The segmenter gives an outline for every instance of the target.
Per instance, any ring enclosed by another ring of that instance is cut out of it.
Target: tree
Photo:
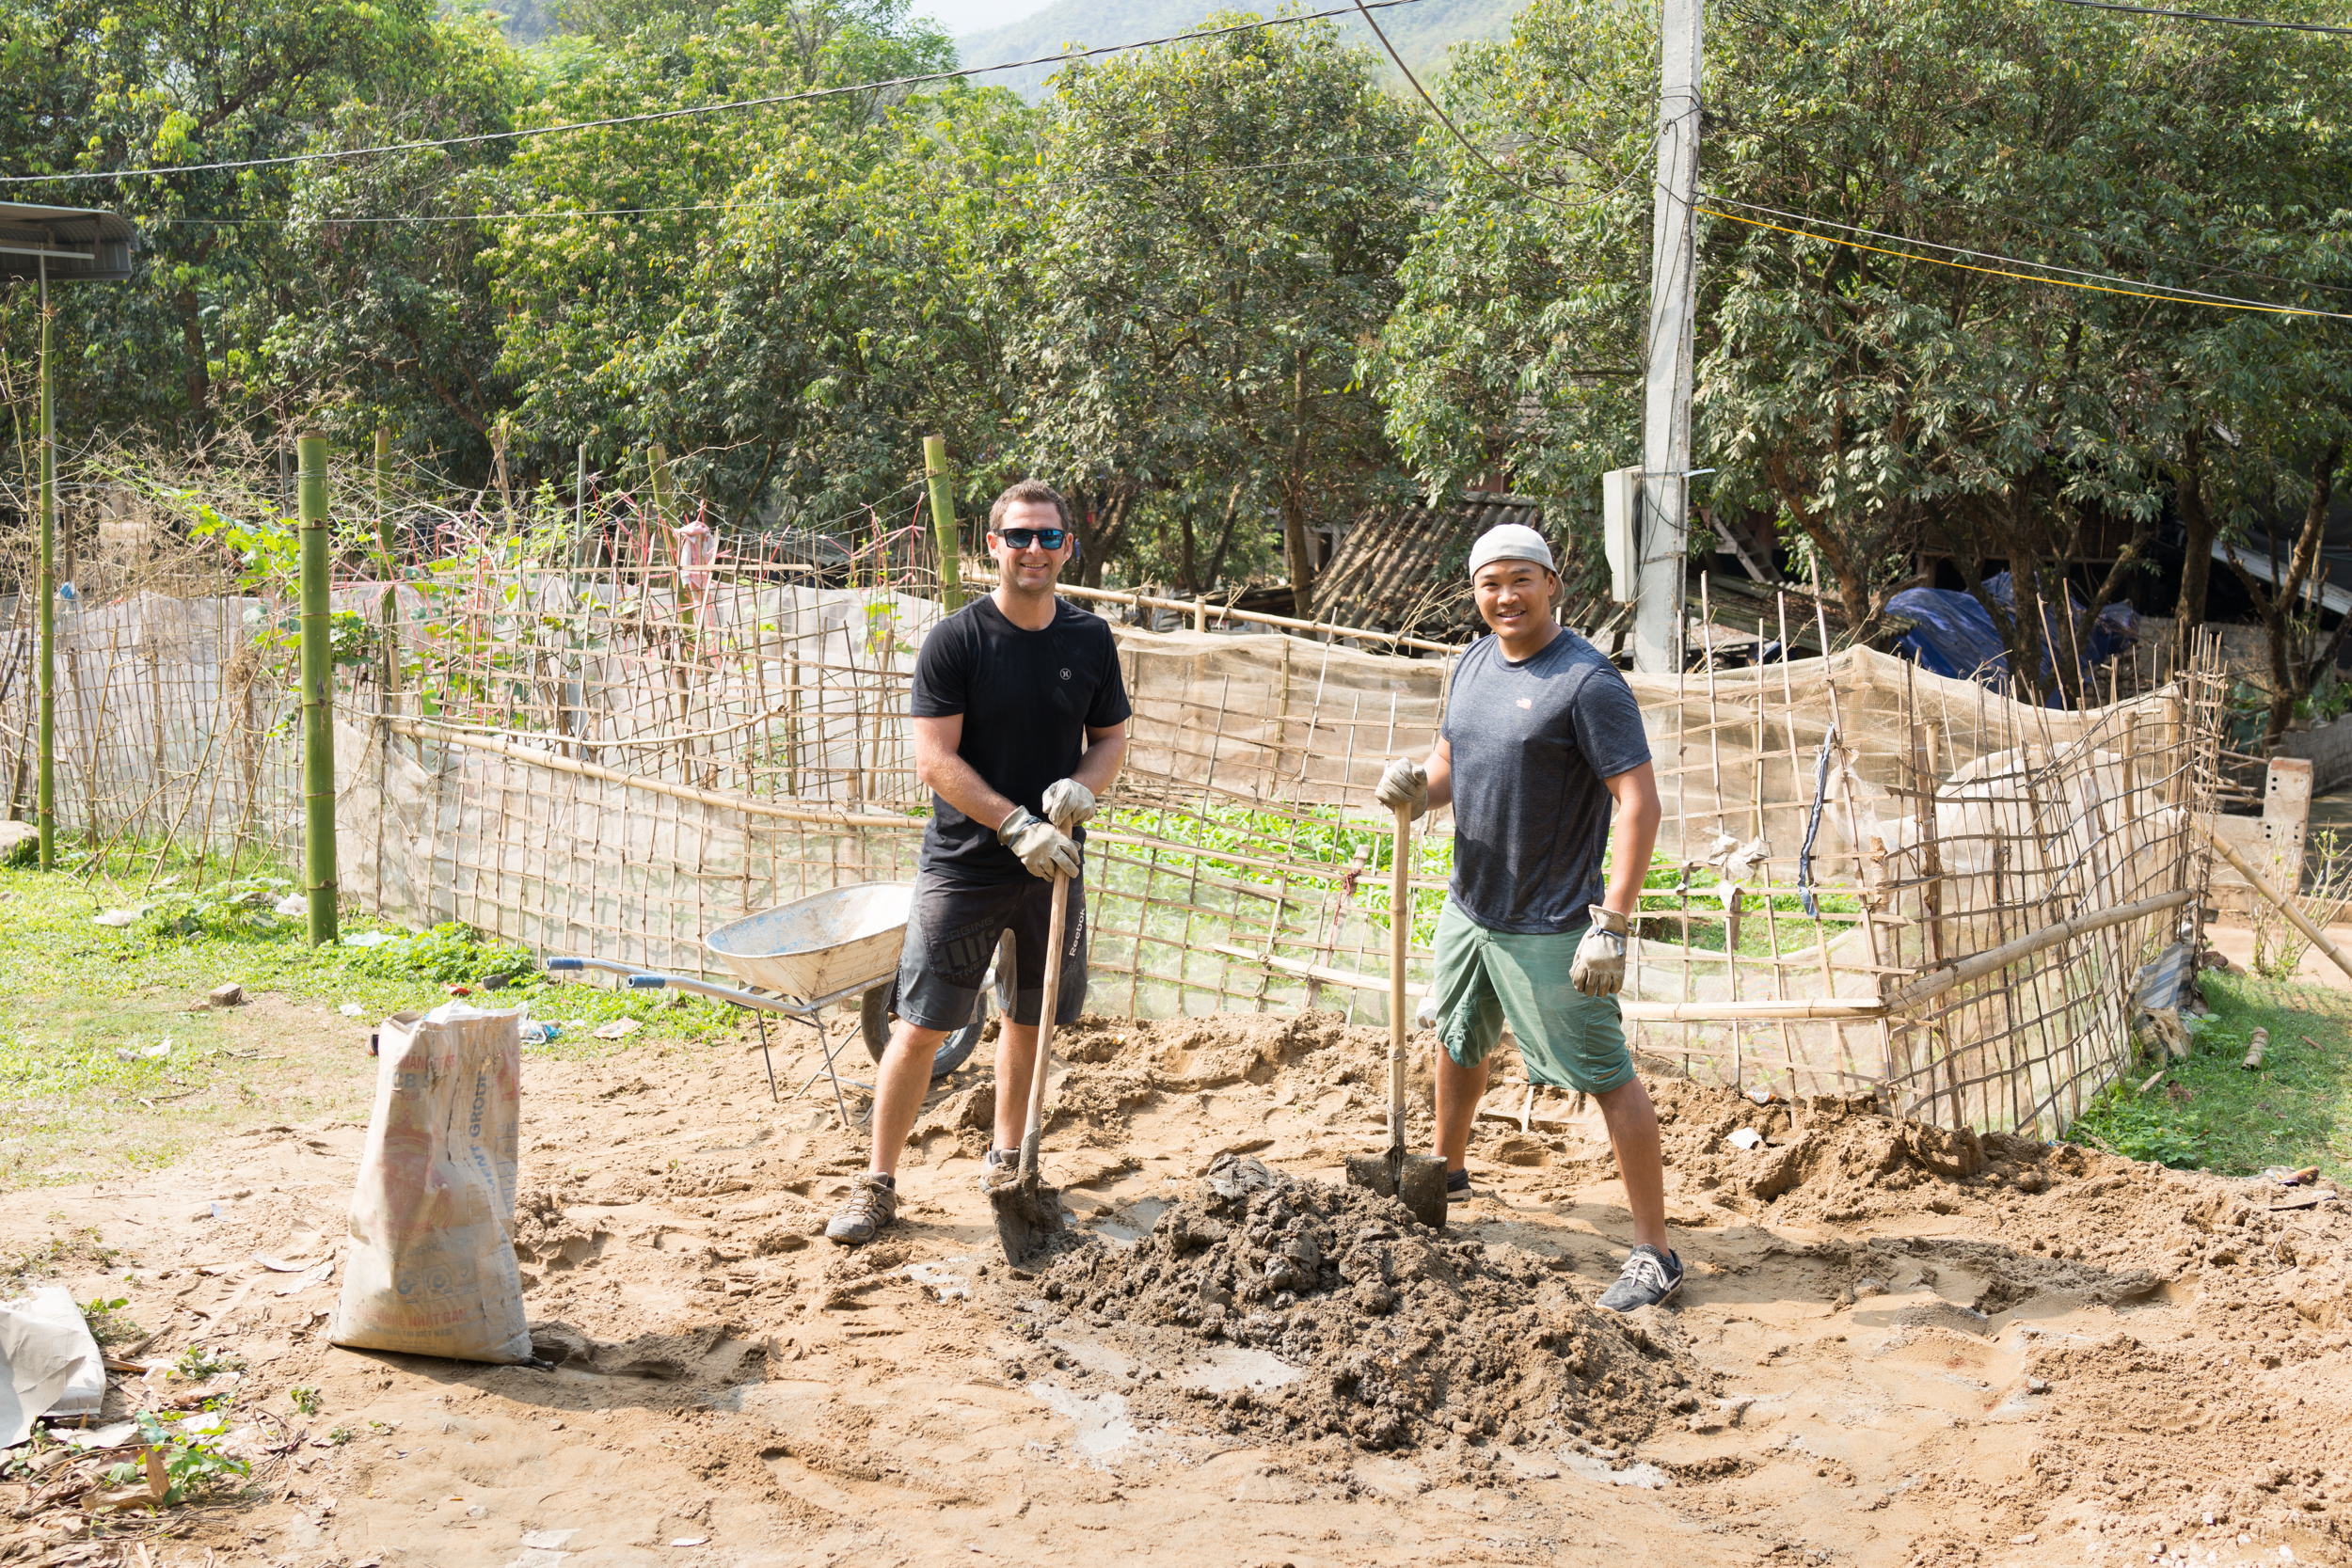
[[[1863,10],[1810,0],[1789,13],[1734,12],[1710,29],[1702,208],[1695,463],[1714,468],[1717,499],[1773,510],[1796,549],[1817,561],[1854,628],[1867,629],[1934,531],[1994,612],[2024,679],[2065,687],[2074,662],[2045,657],[2044,635],[2078,639],[2062,569],[2089,521],[2120,515],[2136,525],[2135,542],[2090,595],[2093,612],[2142,568],[2185,417],[2182,321],[2213,322],[2216,311],[2078,288],[2058,268],[2148,277],[2153,249],[2189,254],[2165,280],[2205,289],[2261,247],[2292,248],[2305,237],[2280,205],[2235,235],[2215,221],[2169,231],[2202,189],[2204,213],[2241,213],[2239,169],[2268,189],[2282,180],[2251,165],[2284,158],[2305,191],[2329,167],[2325,119],[2304,138],[2224,134],[2255,119],[2286,129],[2319,84],[2234,63],[2253,43],[2066,10],[1910,0]],[[1648,233],[1653,40],[1647,18],[1611,7],[1537,0],[1506,45],[1470,52],[1450,85],[1466,131],[1489,146],[1511,140],[1502,179],[1458,150],[1445,151],[1454,186],[1417,236],[1405,298],[1376,357],[1399,446],[1430,483],[1502,460],[1520,485],[1589,494],[1595,471],[1634,460],[1646,260],[1627,250]],[[1998,560],[2019,584],[2015,613],[1991,603],[1982,571]]]
[[[483,256],[513,195],[504,143],[469,148],[434,148],[304,166],[294,182],[285,234],[290,264],[280,311],[262,348],[270,372],[315,418],[362,442],[375,427],[391,427],[411,446],[476,483],[490,470],[493,426],[513,404],[513,383],[498,371],[498,314]],[[376,146],[505,129],[524,85],[516,57],[487,33],[453,39],[446,69],[427,99],[402,107],[352,102],[338,110],[331,140],[346,147]]]
[[[62,342],[86,349],[86,372],[67,388],[77,423],[142,424],[200,442],[222,416],[222,380],[240,391],[282,301],[290,261],[278,224],[295,177],[291,168],[204,169],[189,166],[275,157],[305,150],[346,101],[421,102],[454,48],[471,49],[467,23],[438,23],[427,0],[261,0],[227,8],[215,0],[134,0],[133,4],[0,2],[0,166],[37,173],[135,169],[117,179],[8,187],[12,199],[114,207],[141,228],[136,275],[128,287],[66,295]]]
[[[699,433],[721,452],[709,458],[717,494],[739,515],[766,496],[784,517],[818,524],[886,497],[904,498],[924,435],[946,434],[968,503],[982,503],[1009,475],[1014,395],[1004,366],[1011,323],[1029,309],[1030,211],[1041,115],[1009,92],[954,86],[845,133],[812,131],[764,158],[738,189],[686,300],[654,357],[645,403],[653,423]]]
[[[1439,195],[1425,210],[1400,270],[1401,299],[1362,361],[1384,404],[1387,432],[1427,494],[1439,497],[1486,473],[1505,472],[1515,489],[1549,498],[1555,509],[1597,514],[1597,473],[1627,465],[1639,449],[1641,362],[1648,273],[1650,136],[1655,116],[1657,33],[1648,14],[1613,6],[1538,2],[1518,14],[1507,43],[1463,45],[1439,89],[1451,119],[1479,150],[1468,150],[1438,128],[1422,140],[1422,177]]]
[[[1257,472],[1282,515],[1288,569],[1300,613],[1311,613],[1314,564],[1306,542],[1309,515],[1326,494],[1375,486],[1389,464],[1378,405],[1356,372],[1356,355],[1391,310],[1412,192],[1407,160],[1414,122],[1380,87],[1369,57],[1327,25],[1309,24],[1247,31],[1072,67],[1060,77],[1039,195],[1036,305],[1009,345],[1024,388],[1023,451],[1036,471],[1066,476],[1081,495],[1089,578],[1126,542],[1143,495],[1200,474],[1230,483]]]
[[[775,155],[834,139],[859,144],[898,94],[856,93],[540,136],[525,143],[513,163],[525,215],[505,225],[489,261],[503,315],[501,368],[521,388],[516,417],[543,460],[568,459],[580,440],[610,471],[627,454],[656,444],[688,454],[725,440],[723,429],[691,422],[700,404],[660,391],[674,323],[698,306],[706,261],[743,185]],[[707,28],[681,25],[659,9],[617,40],[576,40],[563,76],[527,118],[537,124],[587,121],[794,93],[952,67],[952,46],[930,24],[908,24],[903,5],[759,3],[718,8]],[[701,487],[711,473],[707,458],[681,463],[680,483]]]

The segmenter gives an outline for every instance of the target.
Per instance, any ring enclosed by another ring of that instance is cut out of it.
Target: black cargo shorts
[[[961,1028],[973,1019],[987,970],[1001,942],[1009,945],[1008,961],[998,966],[998,1009],[1016,1024],[1036,1025],[1041,1011],[1053,891],[1052,880],[1027,876],[1008,883],[973,884],[927,869],[918,872],[898,980],[898,1015],[919,1028],[946,1031]],[[1070,879],[1056,1025],[1073,1023],[1084,1008],[1087,990],[1087,927],[1083,876]]]

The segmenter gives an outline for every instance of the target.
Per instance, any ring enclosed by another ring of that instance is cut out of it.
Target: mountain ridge
[[[1198,29],[1206,14],[1201,0],[1054,0],[1053,4],[1015,21],[956,38],[961,63],[969,67],[1050,55],[1070,48],[1117,47]],[[1382,8],[1378,24],[1417,77],[1428,86],[1444,67],[1448,51],[1458,42],[1505,38],[1518,8],[1512,0],[1418,0],[1412,5]],[[990,72],[977,83],[1011,87],[1032,101],[1043,95],[1059,62],[1049,61],[1013,71]],[[1350,40],[1376,56],[1384,77],[1404,84],[1361,17],[1332,18]]]

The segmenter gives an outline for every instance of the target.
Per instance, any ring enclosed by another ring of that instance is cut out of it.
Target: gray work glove
[[[1575,954],[1571,968],[1571,981],[1581,993],[1595,996],[1615,995],[1623,987],[1629,926],[1628,916],[1598,906],[1589,906],[1591,923]]]
[[[1031,874],[1048,880],[1058,875],[1075,878],[1081,871],[1079,847],[1071,838],[1025,808],[1017,806],[997,830],[997,838],[1018,857]]]
[[[1096,809],[1096,798],[1089,788],[1073,778],[1065,778],[1048,786],[1043,794],[1042,802],[1045,818],[1065,832],[1089,819]]]
[[[1410,759],[1401,758],[1388,763],[1375,790],[1375,801],[1391,812],[1399,807],[1408,807],[1410,818],[1417,819],[1426,813],[1428,806],[1429,782],[1425,767]]]

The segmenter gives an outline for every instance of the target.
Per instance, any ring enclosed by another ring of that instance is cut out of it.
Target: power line
[[[2011,271],[1866,244],[1860,241],[1788,227],[1693,203],[1696,212],[1749,226],[1883,255],[2012,279],[2184,304],[2208,304],[2220,308],[2265,313],[2352,321],[2352,314],[2266,303],[2185,290],[2143,279],[2112,278],[2106,283]],[[1940,245],[1901,236],[1884,235],[1905,245],[1943,249],[2022,267],[2048,268],[2047,263]],[[1787,214],[1803,223],[1828,223],[1798,214]],[[2083,274],[2086,278],[2106,277],[2111,275]]]
[[[2340,36],[2352,36],[2352,26],[2296,22],[2123,4],[2116,0],[2044,0],[2044,2],[2157,18],[2167,18],[2251,28],[2288,30]]]
[[[1451,135],[1496,179],[1532,200],[1562,210],[1576,206],[1590,206],[1606,199],[1631,181],[1632,169],[1609,190],[1581,201],[1570,202],[1538,195],[1504,172],[1478,146],[1470,141],[1458,128],[1403,59],[1370,11],[1380,5],[1380,0],[1356,0],[1355,7],[1397,68]],[[1695,104],[1690,113],[1698,113]]]
[[[66,182],[279,166],[376,154],[486,144],[563,133],[644,123],[803,102],[970,77],[1041,64],[1052,64],[1363,12],[1366,0],[1355,0],[1354,6],[1193,31],[1120,45],[1099,47],[975,68],[964,68],[744,100],[577,122],[368,147],[252,159],[139,168],[0,177],[0,185]],[[1371,7],[1382,8],[1416,3],[1420,0],[1370,0]]]
[[[2186,304],[2207,304],[2219,308],[2275,314],[2352,321],[2352,315],[2303,307],[2280,306],[2137,279],[2057,267],[2050,264],[1882,233],[1768,208],[1753,207],[1754,211],[1773,213],[1797,222],[1844,229],[1903,244],[1975,257],[1980,261],[2005,262],[2008,266],[2040,268],[2041,274],[2022,273],[1864,244],[1860,241],[1788,227],[1693,204],[1695,211],[1738,223],[1886,255],[2018,280]],[[1361,0],[1356,6],[1398,67],[1453,136],[1501,182],[1534,200],[1547,200],[1503,172],[1464,135],[1404,63]],[[1659,198],[1679,199],[1653,182]],[[2095,0],[2059,0],[2059,3],[2090,4]],[[2053,272],[2075,274],[2074,277],[2046,276]],[[1728,206],[1751,206],[1723,198]]]
[[[151,229],[181,227],[292,227],[299,223],[380,225],[482,222],[565,221],[588,217],[654,215],[691,213],[771,209],[783,204],[770,199],[582,209],[547,209],[478,213],[365,215],[326,215],[306,219],[291,217],[246,218],[167,217],[147,221],[141,227]],[[1100,178],[1137,181],[1164,180],[1199,175],[1319,166],[1411,157],[1414,150],[1402,149],[1320,158],[1269,161],[1250,164],[1184,166],[1148,172],[1104,172]]]
[[[1972,197],[1965,203],[1969,211],[2005,219],[2023,228],[2036,228],[2090,241],[2093,245],[2135,252],[2155,260],[2174,262],[2207,275],[2225,276],[2342,294],[2352,294],[2352,286],[2287,277],[2227,265],[2211,260],[2191,260],[2154,245],[2075,226],[2021,218],[2014,213]],[[1859,168],[1851,165],[1830,163],[1824,166],[1840,173],[1864,179],[1884,178],[1884,170]]]
[[[2180,303],[2209,303],[2228,308],[2287,314],[2303,314],[2352,321],[2352,315],[2301,307],[2277,305],[2178,286],[2062,266],[1927,241],[1720,197],[1707,199],[1802,223],[1986,261],[2039,268],[2045,272],[2065,274],[2090,281],[2077,286],[2089,288],[2096,284],[2135,286],[2102,291],[2137,293],[2141,297],[2171,298]],[[1697,210],[1736,222],[1752,221],[1700,206]],[[2065,284],[2060,277],[2038,277],[2028,280]],[[1915,257],[1920,261],[1938,261],[1938,257]],[[1832,236],[1810,234],[1806,237],[1828,240]],[[1801,233],[1804,230],[1779,229],[1781,232]],[[2166,291],[2161,293],[2144,293],[2148,290]],[[1998,273],[2006,277],[2019,277],[2010,273]],[[1989,267],[1969,270],[1994,271]],[[1758,225],[1777,229],[1777,225]]]

